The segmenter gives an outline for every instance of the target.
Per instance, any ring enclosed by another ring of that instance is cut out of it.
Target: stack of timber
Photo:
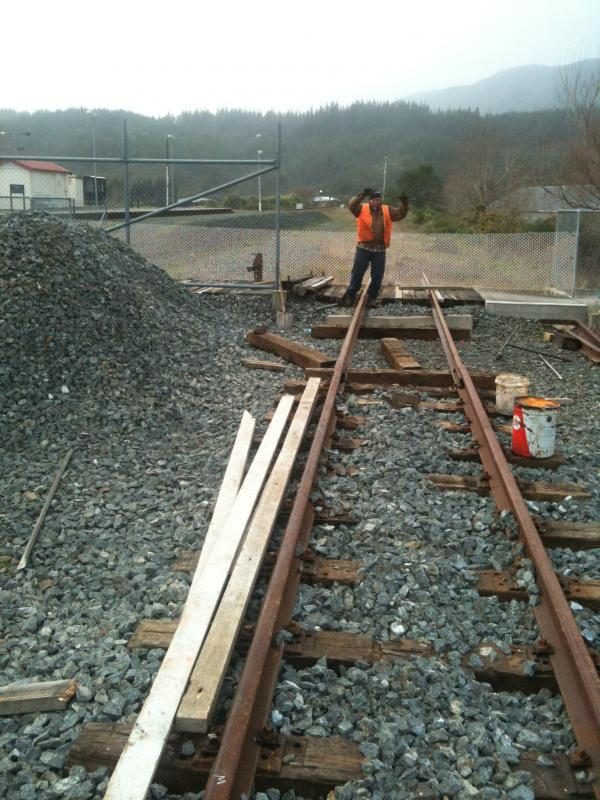
[[[427,289],[421,288],[406,288],[393,284],[384,284],[380,291],[379,298],[384,302],[398,302],[429,306],[430,302]],[[440,302],[446,306],[470,304],[484,305],[484,300],[475,289],[459,287],[431,287],[436,289],[439,295]],[[341,299],[348,288],[348,284],[338,284],[330,283],[323,287],[319,287],[314,293],[316,298],[326,301],[333,302]]]
[[[294,295],[303,296],[307,294],[319,294],[321,290],[333,282],[333,276],[319,276],[317,277],[312,277],[299,283],[294,285],[293,290]]]
[[[590,360],[594,363],[600,363],[600,335],[589,327],[580,322],[575,322],[566,324],[553,324],[554,331],[549,339],[562,348],[569,350],[578,350]]]
[[[206,730],[231,656],[296,459],[314,409],[320,381],[314,380],[307,384],[282,443],[281,439],[294,405],[294,398],[288,395],[281,398],[267,431],[244,477],[244,473],[256,422],[246,411],[240,426],[182,614],[148,696],[132,729],[109,783],[104,800],[145,800],[172,727],[187,731]]]
[[[433,316],[394,317],[390,316],[372,316],[364,319],[359,330],[358,337],[362,339],[377,339],[393,337],[399,339],[437,339],[438,335]],[[312,325],[311,334],[313,338],[322,339],[340,339],[345,337],[352,318],[348,315],[333,314],[328,316],[324,324]],[[446,320],[454,339],[460,340],[469,339],[472,331],[472,315],[447,315]]]

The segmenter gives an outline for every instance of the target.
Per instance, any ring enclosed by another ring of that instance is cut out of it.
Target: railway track
[[[283,664],[306,665],[325,657],[328,664],[349,668],[354,661],[371,664],[384,660],[399,662],[436,657],[435,648],[415,639],[380,640],[362,633],[304,630],[293,622],[294,608],[302,583],[309,581],[351,586],[361,580],[361,561],[323,559],[307,553],[314,525],[351,524],[353,517],[339,518],[314,505],[315,487],[323,482],[323,455],[330,445],[340,423],[338,406],[344,390],[352,383],[356,392],[369,383],[349,366],[365,313],[365,292],[356,308],[334,366],[313,366],[306,373],[327,380],[315,429],[311,433],[291,506],[280,512],[288,517],[276,554],[266,566],[264,599],[257,619],[238,645],[246,654],[224,727],[204,734],[173,734],[157,774],[174,791],[199,791],[205,780],[204,800],[223,800],[250,795],[255,785],[292,787],[302,796],[322,797],[334,785],[361,778],[364,755],[350,738],[323,739],[282,733],[272,717],[272,705]],[[482,646],[462,663],[480,679],[508,691],[559,691],[571,724],[576,745],[568,754],[558,751],[543,759],[523,749],[517,767],[534,775],[535,797],[600,797],[600,687],[596,655],[587,647],[569,604],[569,599],[599,607],[600,594],[596,585],[560,581],[547,554],[548,543],[564,544],[569,535],[572,547],[598,546],[590,525],[575,532],[536,524],[523,493],[545,500],[553,487],[519,484],[509,466],[484,400],[461,358],[434,292],[429,292],[436,331],[447,360],[452,385],[420,388],[447,394],[450,400],[415,401],[440,410],[461,411],[467,419],[483,471],[470,485],[465,474],[444,488],[470,489],[492,496],[507,531],[518,536],[538,586],[537,596],[530,584],[524,589],[513,572],[513,583],[498,571],[479,576],[479,593],[526,601],[533,594],[537,602],[531,604],[538,631],[536,642],[503,650]],[[71,754],[71,764],[113,766],[127,740],[128,728],[88,726]],[[146,627],[134,646],[168,646],[176,626],[167,623]],[[182,736],[194,740],[194,758],[181,757]],[[557,487],[552,496],[559,500],[572,490]],[[397,407],[410,407],[414,400],[398,398]],[[413,796],[444,796],[422,790]],[[347,427],[361,424],[350,416]]]

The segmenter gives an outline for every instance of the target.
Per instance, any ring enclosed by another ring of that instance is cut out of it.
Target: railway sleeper
[[[302,581],[309,584],[318,584],[337,583],[350,586],[355,585],[361,581],[360,569],[364,564],[360,561],[341,559],[329,559],[320,557],[307,548],[301,556],[301,565],[300,569]],[[194,551],[183,551],[173,566],[173,570],[180,572],[192,572],[196,567],[200,555]],[[276,553],[272,551],[266,553],[260,573],[262,577],[267,577],[272,571],[276,558]]]
[[[358,744],[342,737],[321,737],[282,735],[267,728],[257,740],[261,745],[255,784],[257,790],[274,787],[283,792],[292,789],[308,798],[318,798],[336,786],[364,777],[362,766],[363,760]],[[197,792],[204,786],[219,748],[221,729],[216,729],[208,734],[172,733],[161,756],[154,779],[173,793]],[[533,787],[536,800],[580,800],[593,797],[590,785],[577,780],[582,771],[571,765],[568,756],[558,753],[544,754],[545,758],[552,761],[552,766],[543,766],[537,762],[539,753],[522,751],[518,764],[512,765],[515,771],[525,770],[533,776]],[[103,766],[112,772],[127,742],[132,729],[129,724],[99,722],[85,725],[67,757],[67,768],[82,766],[91,772]],[[430,798],[434,796],[426,783],[415,790],[415,797]],[[183,744],[191,741],[196,749],[191,756],[184,755]]]
[[[469,424],[465,423],[459,423],[447,420],[437,420],[432,423],[436,426],[453,433],[468,434],[472,435],[472,430]],[[495,432],[509,435],[512,435],[512,424],[504,423],[492,423],[492,426]]]
[[[529,597],[527,590],[517,584],[512,571],[483,570],[478,572],[478,581],[477,590],[481,596],[496,596],[499,600],[507,602],[512,600],[523,601],[528,601]],[[568,602],[575,602],[595,610],[600,610],[600,581],[587,580],[583,581],[556,573],[557,578]]]
[[[554,470],[564,464],[566,459],[563,454],[557,453],[550,457],[535,459],[522,456],[513,453],[509,447],[503,447],[502,449],[506,458],[509,463],[519,466]],[[450,458],[461,461],[474,462],[480,462],[480,449],[476,447],[468,448],[452,448],[447,451]]]
[[[568,497],[577,500],[586,499],[591,496],[587,489],[581,485],[568,483],[560,484],[549,483],[540,481],[529,481],[517,479],[518,485],[523,496],[528,500],[544,502],[562,502]],[[470,475],[459,475],[431,473],[426,476],[428,480],[441,490],[454,491],[469,491],[488,496],[490,492],[489,480],[482,474],[474,476]]]
[[[326,658],[329,667],[334,669],[351,666],[358,660],[371,664],[384,660],[406,660],[417,656],[428,657],[435,655],[433,649],[428,643],[407,639],[400,639],[392,641],[379,641],[368,635],[341,631],[308,631],[293,621],[286,628],[294,637],[285,643],[284,656],[286,661],[298,668],[309,667],[321,658]],[[525,693],[534,693],[545,688],[556,694],[558,690],[549,656],[535,647],[511,645],[508,654],[493,643],[483,643],[464,656],[462,663],[464,668],[472,672],[478,681],[488,683],[497,691],[521,691]],[[141,621],[128,643],[130,649],[167,649],[177,626],[177,620],[164,620],[146,619]],[[235,648],[243,654],[247,649],[253,635],[253,624],[245,624],[241,631]],[[600,654],[592,651],[594,662],[600,669]]]

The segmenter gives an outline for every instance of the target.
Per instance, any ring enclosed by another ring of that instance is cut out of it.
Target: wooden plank
[[[347,371],[346,380],[358,384],[413,386],[417,387],[453,387],[454,383],[451,373],[443,370],[416,370],[372,369],[352,368]],[[495,373],[474,370],[470,373],[476,387],[483,389],[495,389]],[[330,379],[334,369],[326,368],[305,368],[305,377],[319,377],[325,380]]]
[[[362,339],[391,337],[401,339],[437,339],[438,335],[433,316],[382,317],[365,317],[358,333],[358,338]],[[325,323],[311,326],[311,337],[319,339],[330,338],[335,339],[344,338],[351,321],[352,317],[345,315],[329,315]],[[472,317],[468,315],[447,315],[446,319],[454,339],[470,339],[472,328]]]
[[[382,352],[387,362],[391,368],[396,370],[409,369],[420,369],[421,365],[406,349],[404,345],[399,339],[393,338],[382,338],[380,343]]]
[[[436,329],[435,321],[432,315],[412,316],[387,316],[365,316],[361,327],[377,329]],[[449,328],[467,329],[472,330],[472,315],[468,314],[444,315]],[[326,324],[349,328],[353,316],[347,314],[331,314],[326,317]]]
[[[224,525],[237,496],[243,477],[252,443],[256,420],[248,412],[244,410],[242,418],[224,475],[208,529],[203,544],[199,561],[197,565],[201,570],[205,569],[217,537],[222,534]]]
[[[185,690],[193,665],[207,632],[247,525],[264,482],[292,406],[293,398],[286,395],[280,402],[277,412],[256,454],[222,528],[222,534],[216,537],[205,569],[200,564],[195,572],[178,627],[132,730],[128,741],[109,783],[104,800],[144,800],[151,783],[182,696]]]
[[[314,277],[295,285],[293,289],[294,295],[303,296],[309,293],[315,293],[329,285],[333,280],[333,276],[322,276],[318,277]]]
[[[302,367],[319,367],[334,366],[336,358],[287,339],[277,334],[269,332],[265,329],[256,329],[247,332],[245,338],[246,342],[259,349],[278,355],[288,361]]]
[[[316,403],[319,380],[311,378],[301,399],[279,454],[270,474],[254,514],[239,555],[211,626],[193,670],[190,681],[176,715],[175,730],[205,732],[213,713],[239,630],[241,626],[280,507],[291,476],[295,460],[312,415]]]
[[[78,685],[75,680],[62,680],[39,682],[19,681],[0,687],[0,716],[12,716],[20,714],[63,710],[74,696]]]
[[[288,368],[286,364],[281,364],[277,362],[256,359],[244,358],[240,360],[242,365],[250,369],[268,370],[278,372],[284,372]]]
[[[591,549],[600,547],[600,523],[585,523],[558,521],[544,521],[536,520],[538,531],[545,546],[552,548],[569,548],[575,550]]]

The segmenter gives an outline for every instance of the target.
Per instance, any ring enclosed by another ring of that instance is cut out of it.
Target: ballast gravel
[[[19,214],[0,221],[0,526],[0,683],[76,678],[77,695],[65,711],[0,718],[0,796],[13,800],[100,799],[108,782],[107,771],[65,767],[70,749],[87,722],[134,721],[162,660],[163,650],[128,650],[127,641],[143,618],[177,618],[189,589],[190,575],[171,569],[181,551],[200,548],[244,408],[257,416],[259,431],[284,378],[301,378],[302,371],[291,365],[284,375],[241,367],[241,357],[275,358],[247,347],[243,333],[259,325],[273,326],[270,298],[207,294],[195,298],[110,235],[43,215]],[[301,586],[294,619],[306,628],[366,633],[384,642],[408,637],[430,644],[435,655],[403,661],[361,662],[335,672],[323,660],[304,670],[282,669],[270,720],[283,733],[346,737],[358,743],[365,760],[363,778],[334,790],[337,799],[430,797],[530,799],[534,797],[529,774],[518,768],[521,751],[538,750],[540,761],[573,746],[573,736],[559,696],[497,692],[473,679],[474,648],[486,641],[503,649],[536,641],[535,591],[527,603],[503,603],[476,593],[478,569],[506,570],[519,558],[518,582],[533,591],[535,578],[518,542],[510,516],[498,516],[491,499],[461,492],[440,493],[425,477],[434,472],[477,474],[478,466],[449,459],[448,448],[467,446],[470,438],[434,426],[436,419],[462,420],[461,415],[390,407],[388,390],[343,398],[346,412],[366,417],[357,434],[368,443],[348,454],[331,449],[314,492],[330,509],[355,515],[357,525],[315,525],[311,545],[320,555],[361,561],[358,585]],[[545,520],[600,521],[600,371],[580,355],[557,365],[562,382],[533,354],[508,349],[497,359],[498,348],[517,324],[519,342],[555,355],[556,347],[542,341],[541,323],[492,318],[470,304],[450,311],[474,315],[473,338],[458,347],[468,367],[526,374],[535,394],[567,398],[559,418],[557,445],[567,460],[557,471],[515,468],[523,479],[584,483],[592,495],[587,500],[529,504],[534,513]],[[335,356],[341,342],[311,340],[307,330],[324,316],[317,303],[289,298],[295,321],[290,336]],[[62,457],[70,447],[75,450],[25,570],[15,570]],[[548,551],[556,569],[567,575],[599,580],[599,551],[573,552],[567,549]],[[592,648],[600,648],[600,617],[593,610],[571,603],[583,636]],[[406,345],[426,369],[446,367],[436,342],[410,341]],[[376,341],[358,341],[352,366],[386,366]],[[230,702],[241,662],[236,656],[223,690],[221,714]],[[428,309],[394,303],[368,314],[424,314]],[[270,789],[255,796],[260,800],[292,800],[296,794]],[[152,798],[171,797],[166,788],[154,784]]]

